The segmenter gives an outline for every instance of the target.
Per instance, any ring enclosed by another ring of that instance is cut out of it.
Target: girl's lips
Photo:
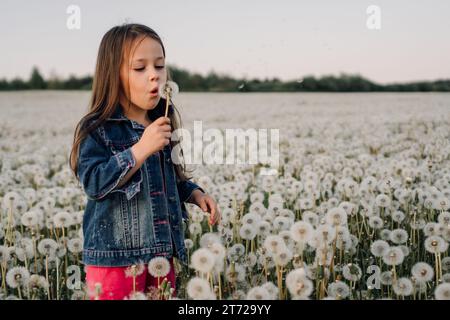
[[[149,92],[151,97],[159,96],[158,95],[158,88],[156,88],[154,89]]]

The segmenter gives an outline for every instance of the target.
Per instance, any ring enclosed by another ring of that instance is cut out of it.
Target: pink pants
[[[98,267],[100,266],[86,265],[86,281],[89,297],[93,301],[97,295],[99,300],[122,300],[129,297],[133,292],[133,276],[127,276],[125,270],[130,267]],[[147,268],[149,266],[145,263],[145,268],[143,272],[135,277],[135,286],[136,292],[148,293],[150,287],[158,287],[158,279],[160,284],[162,284],[164,278],[157,278],[150,275]],[[175,275],[173,262],[173,258],[170,258],[170,269],[169,274],[165,277],[171,283],[171,287],[175,290]],[[101,283],[101,290],[99,296],[96,292],[96,283]],[[173,296],[175,296],[175,292],[174,290]]]

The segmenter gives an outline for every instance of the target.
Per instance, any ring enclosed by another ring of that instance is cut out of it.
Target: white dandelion
[[[404,259],[404,254],[400,247],[390,247],[385,253],[382,258],[383,258],[383,262],[388,265],[398,265],[402,263]]]
[[[204,279],[197,277],[193,277],[195,278],[191,278],[187,284],[187,293],[190,298],[196,300],[205,300],[207,299],[213,294],[208,282]]]
[[[270,296],[269,300],[275,300],[279,294],[279,290],[278,288],[273,282],[269,281],[265,283],[261,286],[261,287],[265,288],[269,294]]]
[[[36,212],[37,211],[32,210],[24,213],[21,218],[21,222],[23,226],[28,227],[32,227],[37,225],[38,223],[38,216]]]
[[[209,273],[213,269],[215,262],[215,257],[211,251],[205,248],[200,248],[193,253],[191,259],[191,267],[195,269],[197,271],[204,273]]]
[[[66,228],[71,226],[73,222],[73,219],[70,213],[65,211],[60,211],[53,216],[53,222],[55,226],[55,227],[60,228],[64,227]]]
[[[419,281],[426,282],[427,282],[432,280],[434,275],[434,271],[432,267],[427,263],[423,262],[417,262],[412,268],[411,273],[413,277]]]
[[[312,294],[314,287],[312,281],[306,277],[304,268],[294,269],[294,270],[290,271],[286,277],[286,285],[291,295],[296,299],[307,299]]]
[[[220,243],[213,243],[209,249],[214,255],[216,260],[216,262],[223,261],[226,255],[226,250],[224,246]]]
[[[203,234],[200,239],[200,246],[203,248],[208,248],[214,243],[221,243],[221,241],[220,237],[217,233],[213,233],[210,232]]]
[[[67,241],[67,247],[70,252],[76,254],[80,253],[83,249],[83,243],[82,239],[78,238],[72,238]]]
[[[30,277],[30,273],[29,272],[25,267],[17,266],[12,268],[7,272],[6,277],[6,282],[10,288],[16,288],[20,286],[22,287],[26,286],[28,281]]]
[[[184,241],[185,246],[187,250],[191,250],[193,248],[194,244],[193,240],[188,238],[187,237]]]
[[[282,250],[278,252],[274,253],[274,260],[277,265],[285,267],[292,259],[292,252],[286,248],[287,249]]]
[[[390,234],[390,239],[393,243],[398,244],[402,244],[407,242],[408,238],[408,234],[406,230],[402,229],[394,229]]]
[[[437,286],[434,293],[435,295],[435,299],[438,300],[450,300],[450,283],[442,283]]]
[[[146,267],[144,263],[137,263],[139,264],[134,264],[127,267],[124,272],[125,272],[125,276],[129,278],[130,277],[135,277],[140,275],[145,271],[145,267]]]
[[[315,212],[309,211],[304,211],[302,215],[302,221],[304,221],[310,223],[312,226],[316,226],[319,222],[319,220],[318,216]]]
[[[271,235],[267,237],[264,242],[264,246],[266,249],[267,250],[272,253],[276,253],[281,251],[285,249],[286,247],[284,240],[279,236],[277,235]]]
[[[257,233],[257,232],[255,228],[252,224],[245,224],[240,227],[239,234],[241,238],[247,240],[251,240],[255,238]]]
[[[325,217],[326,222],[331,225],[334,226],[338,226],[345,225],[347,222],[347,214],[345,210],[341,208],[337,207],[333,208],[328,211]]]
[[[393,285],[393,289],[396,294],[400,296],[408,296],[412,294],[414,288],[411,280],[407,278],[403,277],[401,278],[399,278]]]
[[[374,229],[381,229],[383,226],[383,220],[378,216],[370,216],[368,222],[369,226]]]
[[[304,221],[297,221],[291,226],[290,230],[292,239],[297,242],[307,243],[312,237],[314,230],[313,226],[309,223]]]
[[[153,277],[157,277],[158,278],[167,276],[167,275],[170,271],[170,263],[167,258],[163,257],[154,257],[149,261],[148,266],[148,271]]]
[[[247,224],[254,226],[256,226],[256,225],[260,220],[261,219],[259,215],[252,213],[248,213],[243,216],[241,221],[244,225]]]
[[[189,231],[191,236],[194,237],[200,234],[201,234],[202,230],[200,223],[196,222],[194,222],[189,224]]]
[[[391,200],[387,195],[383,194],[379,194],[375,199],[375,203],[378,207],[385,208],[390,206],[391,204]]]
[[[350,294],[350,290],[349,286],[345,283],[341,281],[335,281],[337,282],[333,282],[328,285],[328,295],[336,299],[343,299],[347,298]]]
[[[424,244],[426,250],[431,253],[441,253],[447,251],[448,247],[448,242],[445,241],[442,237],[438,236],[430,236],[425,239]]]
[[[56,251],[58,247],[58,245],[56,241],[52,239],[48,238],[41,240],[38,245],[38,249],[39,253],[45,256],[52,256],[56,254]]]
[[[361,269],[358,265],[351,263],[350,263],[343,266],[342,270],[344,278],[350,281],[354,281],[353,282],[357,281],[361,278],[362,274],[362,270]]]
[[[393,276],[394,276],[392,271],[385,271],[381,273],[380,278],[380,282],[384,285],[392,285],[393,281]]]
[[[263,236],[268,236],[271,232],[272,226],[269,222],[262,220],[260,221],[259,221],[256,227],[257,233],[258,235]]]
[[[268,300],[272,297],[271,296],[265,287],[258,286],[250,289],[247,294],[246,297],[247,300]]]

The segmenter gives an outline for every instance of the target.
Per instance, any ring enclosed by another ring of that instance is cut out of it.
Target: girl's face
[[[149,37],[139,39],[132,44],[129,54],[125,54],[120,70],[120,80],[126,97],[130,99],[133,107],[137,107],[146,110],[150,110],[156,107],[160,99],[158,91],[160,85],[166,82],[167,73],[166,75],[165,61],[162,48],[159,42]]]

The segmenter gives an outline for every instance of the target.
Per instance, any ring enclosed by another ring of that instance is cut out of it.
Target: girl
[[[185,166],[171,162],[171,151],[174,146],[171,140],[171,132],[179,127],[180,120],[175,116],[175,107],[171,104],[168,118],[164,116],[165,100],[159,96],[158,88],[167,81],[168,73],[165,64],[165,50],[161,39],[151,28],[137,24],[125,24],[111,29],[104,35],[99,48],[89,111],[79,122],[75,130],[73,146],[70,156],[70,165],[88,198],[83,220],[84,247],[82,260],[86,267],[86,282],[90,298],[105,299],[124,299],[137,290],[143,292],[157,281],[147,272],[143,272],[148,261],[158,256],[165,257],[170,260],[170,270],[167,277],[175,290],[175,276],[173,268],[173,257],[177,257],[182,263],[186,263],[182,218],[187,218],[185,202],[196,204],[209,214],[209,224],[219,223],[220,215],[215,201],[185,175]],[[167,260],[161,259],[162,266],[169,264]]]

